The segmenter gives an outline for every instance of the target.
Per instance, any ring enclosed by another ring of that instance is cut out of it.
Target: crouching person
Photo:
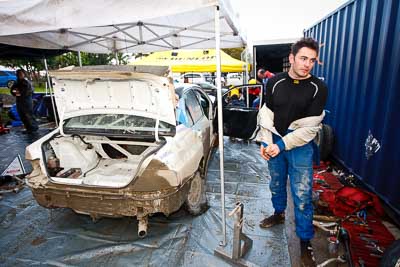
[[[272,195],[272,202],[274,209],[274,214],[261,221],[260,227],[265,228],[284,223],[287,198],[286,184],[289,176],[295,212],[296,233],[301,241],[301,266],[316,266],[310,241],[314,237],[313,220],[312,191],[313,173],[313,149],[311,144],[319,129],[324,116],[324,108],[328,93],[327,86],[316,77],[310,74],[318,56],[319,47],[317,42],[310,38],[303,38],[293,45],[289,59],[291,66],[289,72],[279,74],[269,79],[266,88],[265,102],[258,115],[259,130],[257,138],[261,143],[260,152],[262,157],[268,161],[268,167],[271,175],[270,188]]]

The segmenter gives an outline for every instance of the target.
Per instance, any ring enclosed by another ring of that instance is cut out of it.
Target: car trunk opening
[[[157,143],[154,141],[139,141],[126,138],[116,138],[94,135],[83,135],[73,134],[69,136],[58,135],[43,144],[42,147],[44,162],[46,166],[47,174],[53,182],[66,184],[120,188],[128,185],[142,172],[151,160],[153,155],[166,143],[164,142]]]

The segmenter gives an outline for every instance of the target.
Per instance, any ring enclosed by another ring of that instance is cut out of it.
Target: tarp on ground
[[[175,50],[155,52],[146,57],[142,58],[142,59],[131,63],[131,65],[163,66],[170,66],[173,72],[216,72],[216,49],[210,49],[206,50],[198,49],[190,49],[186,50]],[[221,72],[242,72],[246,70],[246,64],[249,71],[249,65],[245,62],[236,59],[230,56],[221,50]]]
[[[146,53],[154,51],[188,48],[211,48],[215,47],[214,15],[215,7],[220,5],[221,47],[223,48],[244,46],[244,38],[228,0],[167,0],[159,1],[137,0],[72,0],[68,1],[48,0],[23,0],[19,1],[0,1],[0,43],[24,47],[47,49],[79,51],[94,53],[127,52],[141,52]]]
[[[214,255],[214,249],[217,248],[222,235],[221,228],[222,221],[221,213],[219,168],[218,164],[220,155],[217,150],[211,158],[206,178],[207,184],[207,198],[210,208],[201,216],[192,216],[182,209],[168,217],[158,214],[149,218],[149,231],[145,240],[137,237],[137,220],[129,217],[113,219],[106,217],[94,223],[89,216],[76,214],[71,209],[57,209],[49,210],[38,205],[29,189],[25,188],[21,192],[5,194],[0,202],[0,266],[117,266],[156,266],[175,267],[180,266],[197,267],[212,266],[225,267],[234,266]],[[266,162],[258,154],[257,144],[248,144],[244,142],[231,142],[225,137],[226,180],[225,185],[227,211],[231,211],[238,200],[244,203],[244,215],[243,230],[253,241],[253,247],[245,257],[250,266],[290,266],[287,235],[283,224],[269,229],[261,229],[257,223],[273,211],[269,186],[270,179]],[[9,134],[0,136],[0,149],[9,150],[10,143],[14,149],[15,153],[4,153],[0,155],[0,170],[8,164],[17,153],[23,153],[26,145],[32,142],[29,137],[14,131]],[[233,223],[232,217],[227,217],[228,246],[224,249],[231,254],[232,249]],[[41,128],[39,135],[45,134]]]

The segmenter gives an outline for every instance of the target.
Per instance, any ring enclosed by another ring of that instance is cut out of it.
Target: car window
[[[195,123],[201,119],[204,114],[203,115],[203,110],[201,107],[195,94],[193,91],[188,91],[185,95],[184,97],[186,106],[189,111],[189,113],[192,118],[194,123]]]
[[[10,74],[8,75],[16,76],[16,72],[14,71],[6,71],[6,73]]]
[[[185,102],[184,98],[180,98],[178,105],[176,109],[176,118],[177,124],[182,124],[186,126],[186,127],[190,127],[194,124],[191,116],[190,115],[188,110],[185,104]]]
[[[1,71],[0,72],[0,76],[8,76],[5,72]]]
[[[84,115],[70,118],[65,121],[64,128],[66,130],[78,130],[83,129],[89,131],[97,131],[113,133],[122,133],[139,134],[142,132],[154,132],[155,130],[156,120],[151,118],[144,117],[124,114],[92,114],[88,115]],[[174,126],[162,121],[160,121],[158,129],[160,133],[167,133],[173,131]]]
[[[209,109],[210,107],[209,102],[205,95],[204,96],[201,92],[197,91],[196,90],[196,94],[203,110],[203,112],[208,119],[209,117]]]
[[[201,83],[203,84],[198,84],[204,89],[212,89],[211,85],[210,85],[206,83]]]
[[[185,74],[185,77],[190,78],[200,78],[201,77],[200,74],[195,74],[189,73],[191,74]]]

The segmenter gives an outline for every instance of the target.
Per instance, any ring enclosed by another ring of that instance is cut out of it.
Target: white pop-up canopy
[[[222,48],[240,47],[245,45],[243,35],[238,27],[229,2],[225,0],[167,0],[159,1],[137,0],[71,0],[67,1],[45,0],[21,0],[17,1],[0,1],[0,43],[33,48],[81,51],[94,53],[127,52],[148,52],[164,50],[191,48],[215,48],[214,11],[216,5],[220,5],[220,35]]]
[[[245,38],[237,24],[237,20],[232,11],[229,0],[124,0],[19,0],[20,1],[0,1],[0,44],[40,49],[44,51],[59,50],[82,51],[93,53],[128,52],[148,52],[165,50],[191,48],[195,49],[214,48],[220,52],[220,48],[239,47],[245,46]],[[220,161],[221,195],[223,234],[222,245],[226,244],[223,150],[222,95],[221,84],[221,58],[220,53],[216,53],[217,78],[218,122]]]

